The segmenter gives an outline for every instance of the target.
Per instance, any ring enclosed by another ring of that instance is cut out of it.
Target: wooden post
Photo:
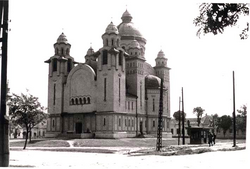
[[[182,88],[182,127],[183,141],[183,145],[185,145],[185,127],[184,124],[185,126],[184,119],[184,103],[183,90],[183,86]]]
[[[180,145],[181,129],[181,121],[180,123],[181,119],[181,114],[180,107],[181,99],[179,96],[179,121],[178,119],[179,123],[179,128],[178,141],[178,145]]]
[[[234,70],[233,72],[233,147],[237,146],[236,145],[236,123],[235,108],[235,81]]]
[[[7,54],[8,26],[8,6],[9,0],[4,0],[6,1],[0,1],[0,22],[1,28],[0,34],[2,35],[1,37],[2,47],[2,51],[1,72],[1,100],[0,119],[0,167],[8,167],[9,165],[9,121],[8,116],[6,113],[6,105],[7,85]]]

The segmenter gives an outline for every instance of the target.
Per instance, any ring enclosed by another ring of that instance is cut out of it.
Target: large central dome
[[[132,18],[131,14],[126,10],[123,14],[121,18],[122,20],[122,22],[118,27],[119,32],[120,36],[126,36],[141,37],[141,38],[143,37],[141,33],[139,31],[134,25],[132,21],[131,23]]]

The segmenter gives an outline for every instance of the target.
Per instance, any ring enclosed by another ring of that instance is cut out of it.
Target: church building
[[[162,49],[155,56],[156,67],[152,67],[145,59],[146,40],[132,22],[132,15],[126,10],[121,17],[122,21],[117,27],[111,22],[107,27],[102,37],[103,45],[99,50],[95,51],[90,47],[87,51],[85,58],[85,63],[80,63],[74,60],[74,57],[70,55],[70,50],[71,46],[63,32],[58,38],[54,45],[55,53],[49,60],[45,61],[49,65],[48,86],[48,109],[49,117],[47,121],[47,128],[46,137],[71,136],[82,138],[115,138],[134,137],[140,134],[156,135],[158,126],[159,103],[160,93],[160,80],[164,79],[163,107],[163,137],[171,137],[170,126],[170,87],[169,72],[170,68],[167,65],[167,59]]]

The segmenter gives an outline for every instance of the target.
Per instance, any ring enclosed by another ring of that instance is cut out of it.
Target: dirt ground
[[[174,168],[176,169],[181,168],[204,169],[209,169],[226,168],[224,169],[239,168],[244,169],[249,168],[249,156],[247,159],[247,150],[230,151],[222,152],[224,151],[212,152],[190,155],[170,156],[146,155],[131,156],[127,154],[115,153],[116,154],[96,153],[65,152],[38,151],[40,150],[27,150],[23,151],[11,151],[10,160],[10,167],[23,167],[27,168],[34,167],[61,167],[65,168],[69,167],[82,168],[95,168],[93,169],[108,168],[124,169],[131,168],[144,168],[142,169],[159,167],[170,168]]]
[[[206,144],[200,145],[171,145],[172,141],[166,140],[166,143],[171,144],[163,148],[161,152],[155,152],[155,139],[142,139],[102,140],[88,139],[90,140],[44,140],[45,142],[37,140],[25,150],[22,149],[22,143],[15,140],[11,141],[12,145],[10,149],[10,167],[23,167],[27,168],[34,167],[61,167],[65,168],[69,167],[82,168],[142,168],[164,167],[169,168],[197,168],[202,169],[215,168],[213,169],[222,168],[229,169],[239,167],[242,169],[248,168],[250,153],[249,149],[245,149],[246,145],[244,140],[237,141],[237,149],[232,147],[232,140],[219,140],[215,145],[210,147]],[[65,146],[67,142],[69,145]],[[38,147],[42,145],[45,147]]]

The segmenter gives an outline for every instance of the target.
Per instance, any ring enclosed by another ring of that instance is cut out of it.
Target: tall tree
[[[31,133],[31,129],[38,124],[43,121],[47,118],[47,114],[45,113],[45,109],[40,103],[37,98],[30,94],[26,94],[21,93],[21,95],[13,94],[10,98],[8,102],[9,110],[11,121],[14,124],[22,126],[26,128],[26,141],[25,139],[24,150],[26,148],[28,136],[28,133]]]
[[[176,111],[173,115],[174,119],[177,121],[179,121],[179,115],[181,120],[182,120],[182,111],[178,111],[180,110]],[[186,118],[186,114],[184,111],[184,120]]]
[[[236,111],[240,114],[237,115],[237,122],[236,120],[237,125],[237,129],[243,131],[241,132],[245,132],[246,130],[247,114],[247,107],[248,106],[244,105],[241,107],[242,108]]]
[[[218,120],[218,127],[222,129],[223,131],[223,132],[225,138],[225,134],[227,130],[229,130],[232,125],[232,118],[228,115],[225,115],[221,116]]]
[[[209,33],[213,33],[215,35],[219,33],[223,33],[225,28],[229,26],[235,26],[237,23],[241,15],[249,15],[249,9],[248,4],[240,3],[234,4],[236,3],[202,3],[200,6],[200,15],[194,19],[194,24],[199,28],[197,32],[197,36],[201,37],[200,36],[201,33],[205,34]],[[240,38],[243,39],[248,39],[249,23],[247,22],[245,27],[240,34]]]
[[[193,113],[196,114],[197,118],[198,126],[200,125],[202,114],[203,116],[203,112],[206,111],[200,107],[197,107],[193,109]]]

